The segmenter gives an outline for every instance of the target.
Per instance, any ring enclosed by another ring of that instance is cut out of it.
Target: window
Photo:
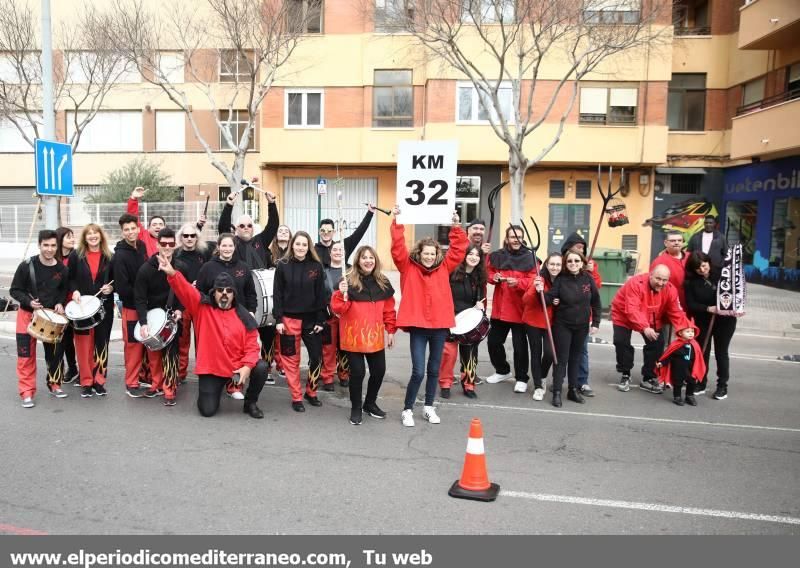
[[[23,74],[19,69],[20,63],[11,53],[0,54],[0,83],[13,84],[37,84],[41,83],[38,55],[34,54],[25,54],[22,59]]]
[[[374,74],[373,127],[413,127],[413,95],[412,70],[376,70]]]
[[[288,24],[291,31],[295,33],[321,33],[323,29],[323,4],[322,0],[289,0],[287,11]]]
[[[463,0],[462,7],[462,22],[470,22],[487,24],[498,23],[513,23],[515,15],[514,4],[514,0]]]
[[[758,107],[764,98],[765,90],[765,78],[762,77],[743,84],[742,95],[742,106],[751,106]]]
[[[408,29],[414,20],[414,0],[375,0],[374,19],[374,31],[380,33],[387,33],[400,32]]]
[[[638,89],[634,88],[610,88],[582,87],[581,90],[579,122],[586,124],[636,124],[636,116]]]
[[[638,250],[638,235],[633,234],[631,235],[622,235],[621,242],[621,248],[625,250]]]
[[[791,92],[800,90],[800,63],[797,63],[790,66],[788,70],[787,77],[787,91]],[[796,96],[800,96],[800,91],[794,95]]]
[[[169,84],[181,84],[185,82],[184,67],[184,57],[183,53],[177,52],[165,52],[159,54],[159,72]]]
[[[550,180],[549,185],[549,198],[565,198],[565,184],[564,180]]]
[[[680,174],[671,176],[670,190],[670,194],[698,195],[700,193],[703,177],[701,174]]]
[[[143,151],[142,137],[142,111],[135,111],[99,111],[96,115],[83,129],[78,148],[78,152]],[[75,131],[75,111],[67,111],[67,139],[70,140]],[[86,112],[78,112],[77,119],[79,124],[86,116]]]
[[[285,100],[285,127],[290,128],[295,127],[320,128],[324,125],[322,124],[323,110],[323,92],[320,90],[287,90]]]
[[[668,93],[668,122],[669,130],[688,131],[704,131],[705,105],[706,94],[705,89],[706,74],[673,74]]]
[[[251,61],[247,55],[237,50],[222,50],[220,53],[220,60],[219,81],[235,83],[240,82],[248,82],[251,76]]]
[[[584,22],[588,24],[606,25],[621,24],[635,24],[639,22],[640,16],[640,0],[584,0]]]
[[[185,151],[185,117],[183,111],[156,111],[156,151]]]
[[[249,120],[249,113],[244,110],[233,110],[231,116],[226,109],[220,112],[220,150],[235,150],[238,146],[245,132],[248,128]],[[255,149],[255,130],[254,124],[249,126],[249,139],[247,149],[251,150]],[[229,132],[233,145],[229,144],[224,134],[225,129]]]
[[[27,142],[15,124],[3,116],[0,120],[0,152],[32,152],[33,148],[29,142]],[[28,138],[33,141],[35,137],[35,133],[33,128],[27,118],[21,116],[20,123]],[[39,124],[41,130],[41,116],[39,115],[34,118]]]
[[[673,5],[673,14],[674,32],[676,36],[697,35],[710,35],[709,14],[709,6],[708,0],[678,0]]]
[[[458,83],[457,92],[457,123],[487,123],[491,118],[494,123],[500,122],[490,99],[485,93],[481,92],[471,83]],[[497,88],[497,94],[503,115],[510,124],[514,119],[512,110],[513,98],[512,89],[510,85],[503,83]]]
[[[591,199],[592,184],[592,180],[576,180],[576,186],[575,197],[578,199]]]
[[[70,83],[77,84],[102,84],[106,83],[127,84],[134,84],[141,83],[141,75],[133,64],[119,59],[114,55],[105,53],[101,56],[92,52],[83,51],[81,52],[70,52],[66,54],[67,62],[67,76]]]
[[[456,209],[462,222],[465,223],[478,218],[479,214],[480,198],[481,178],[477,176],[463,176],[457,177],[456,188]]]

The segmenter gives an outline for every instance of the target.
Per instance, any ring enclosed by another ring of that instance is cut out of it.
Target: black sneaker
[[[144,390],[140,388],[135,388],[129,387],[126,389],[126,393],[129,397],[134,398],[142,398],[144,395]]]
[[[335,386],[333,382],[329,383],[324,383],[322,387],[322,390],[326,392],[334,392],[335,390]]]
[[[697,406],[697,402],[694,395],[686,395],[685,400],[686,404],[687,404],[691,406]]]
[[[568,400],[582,404],[586,402],[580,392],[576,389],[570,388],[567,396]]]
[[[144,380],[139,380],[139,387],[142,388],[146,389],[150,389],[152,385],[151,384],[150,382],[142,381]]]
[[[339,382],[340,386],[344,388],[349,388],[349,379],[340,379]]]
[[[713,396],[714,399],[718,400],[722,400],[726,399],[728,395],[726,387],[717,387],[717,388]]]
[[[475,391],[473,390],[464,390],[463,393],[465,397],[472,399],[476,399],[477,395]]]
[[[163,404],[165,406],[176,406],[176,400],[173,398],[165,398]]]
[[[664,389],[655,379],[643,379],[639,384],[640,389],[644,390],[653,394],[662,394]]]
[[[79,373],[77,369],[73,369],[67,371],[63,380],[62,381],[63,384],[69,384],[79,378]]]
[[[363,410],[372,417],[378,419],[385,419],[386,415],[386,412],[379,408],[376,403],[371,403],[363,405]]]
[[[441,388],[440,391],[440,395],[442,399],[449,399],[451,395],[451,391],[450,388]]]
[[[630,389],[630,375],[627,374],[623,374],[617,387],[619,391],[624,392],[628,392]]]
[[[107,392],[104,386],[97,383],[93,384],[93,388],[97,396],[104,396],[108,393]]]
[[[160,396],[164,396],[164,394],[162,390],[151,389],[147,389],[143,394],[144,397],[148,398],[152,398]]]
[[[293,401],[292,404],[292,409],[296,412],[305,412],[305,407],[302,401]]]
[[[679,406],[684,406],[685,403],[684,402],[682,398],[678,395],[673,397],[673,403]],[[688,398],[687,396],[687,400],[688,402]]]
[[[83,398],[90,398],[94,396],[94,389],[90,386],[85,386],[81,388],[81,392],[80,396]]]
[[[353,425],[362,425],[362,410],[359,408],[352,408],[350,416],[350,423]]]
[[[304,397],[308,402],[311,406],[318,407],[322,406],[322,402],[319,400],[317,396],[312,396],[305,392]]]

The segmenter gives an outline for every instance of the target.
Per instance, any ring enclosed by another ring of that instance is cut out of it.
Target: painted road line
[[[595,506],[637,510],[664,513],[673,513],[714,517],[730,519],[800,525],[800,518],[794,517],[761,514],[711,509],[665,505],[662,504],[576,497],[572,496],[532,493],[516,491],[500,490],[500,496],[518,498],[538,501]]]

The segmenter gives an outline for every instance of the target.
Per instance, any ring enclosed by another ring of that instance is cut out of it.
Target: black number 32
[[[447,182],[440,180],[434,180],[429,183],[429,189],[439,189],[426,201],[430,205],[447,205],[447,200],[442,197],[446,192],[448,188]],[[414,198],[406,198],[405,201],[411,205],[420,205],[424,203],[426,199],[425,191],[425,187],[422,181],[418,180],[411,180],[406,185],[406,187],[412,188]]]

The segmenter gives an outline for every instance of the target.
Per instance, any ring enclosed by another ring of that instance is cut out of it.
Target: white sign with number
[[[458,152],[458,143],[454,141],[403,141],[399,143],[397,158],[397,200],[401,213],[398,217],[398,222],[404,224],[450,224],[455,207]]]

